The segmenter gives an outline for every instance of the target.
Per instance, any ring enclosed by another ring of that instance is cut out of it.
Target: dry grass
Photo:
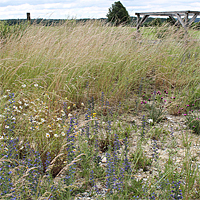
[[[182,38],[181,32],[174,33],[174,30],[169,28],[170,33],[163,39],[151,40],[157,35],[149,36],[150,40],[145,37],[146,32],[138,34],[134,28],[126,27],[111,27],[105,24],[100,24],[96,22],[89,22],[85,24],[76,24],[69,21],[65,24],[57,27],[30,26],[22,33],[16,36],[12,35],[6,43],[0,47],[1,85],[3,91],[14,87],[15,93],[20,91],[22,85],[26,84],[26,88],[30,95],[37,95],[38,91],[33,91],[31,86],[36,83],[39,85],[44,92],[49,92],[54,96],[68,97],[69,100],[78,103],[86,101],[86,97],[88,92],[95,98],[100,98],[102,90],[111,101],[119,101],[127,93],[138,88],[142,77],[145,84],[151,84],[151,79],[155,80],[156,86],[158,88],[163,84],[168,87],[184,87],[199,82],[199,41],[193,39],[189,36]],[[164,30],[160,29],[161,34]]]

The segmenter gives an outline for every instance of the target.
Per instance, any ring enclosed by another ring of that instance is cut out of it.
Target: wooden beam
[[[186,28],[188,25],[188,12],[186,12],[184,17],[184,21]]]
[[[188,26],[192,26],[191,25],[195,20],[198,15],[196,12],[190,20],[188,24]]]
[[[183,16],[186,14],[184,13],[192,14],[196,14],[200,15],[200,11],[193,11],[187,10],[189,11],[177,11],[163,12],[147,12],[139,13],[135,13],[136,15],[138,14],[143,15],[147,15],[162,16],[167,16],[171,15],[175,16],[178,12],[179,14],[179,15]]]
[[[173,15],[169,15],[169,17],[175,24],[176,22],[176,20],[171,16]]]
[[[176,16],[178,20],[181,24],[186,31],[187,29],[187,28],[184,22],[178,12],[176,15]]]
[[[149,16],[150,15],[144,15],[142,19],[138,21],[140,22],[137,23],[137,30],[139,30],[140,26],[144,23]]]
[[[139,24],[140,18],[140,14],[137,14],[137,24]]]

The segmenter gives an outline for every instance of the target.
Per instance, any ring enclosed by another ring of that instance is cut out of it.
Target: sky
[[[94,19],[102,18],[106,18],[106,14],[108,13],[108,10],[116,0],[112,1],[113,0],[0,0],[0,19],[26,19],[26,13],[29,12],[31,13],[31,18],[34,19],[40,18],[47,19],[69,19],[76,18],[74,19],[91,18],[96,18]],[[200,0],[142,0],[138,1],[134,0],[121,0],[121,2],[126,8],[130,16],[135,16],[135,12],[150,12],[173,11],[182,11],[187,10],[196,11],[200,11]]]

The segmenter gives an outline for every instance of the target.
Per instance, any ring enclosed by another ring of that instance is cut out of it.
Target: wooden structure
[[[187,28],[191,26],[192,22],[194,22],[197,16],[200,15],[200,11],[193,11],[187,10],[189,11],[182,11],[164,12],[149,12],[139,13],[135,13],[136,16],[137,14],[137,30],[139,30],[140,26],[144,23],[149,16],[167,16],[173,20],[176,24],[180,23],[187,32]],[[189,20],[189,16],[192,16],[191,20],[190,18]],[[139,17],[144,16],[141,18]],[[177,20],[175,19],[176,17],[177,19]]]
[[[31,20],[30,13],[27,13],[27,21],[30,22]]]

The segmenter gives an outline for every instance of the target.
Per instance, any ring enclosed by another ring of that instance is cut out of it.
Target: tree
[[[109,7],[109,11],[107,15],[106,15],[108,19],[108,22],[112,22],[113,23],[117,26],[121,24],[125,24],[130,22],[130,17],[127,10],[126,9],[119,0],[118,2],[114,2],[114,3],[110,9]]]

